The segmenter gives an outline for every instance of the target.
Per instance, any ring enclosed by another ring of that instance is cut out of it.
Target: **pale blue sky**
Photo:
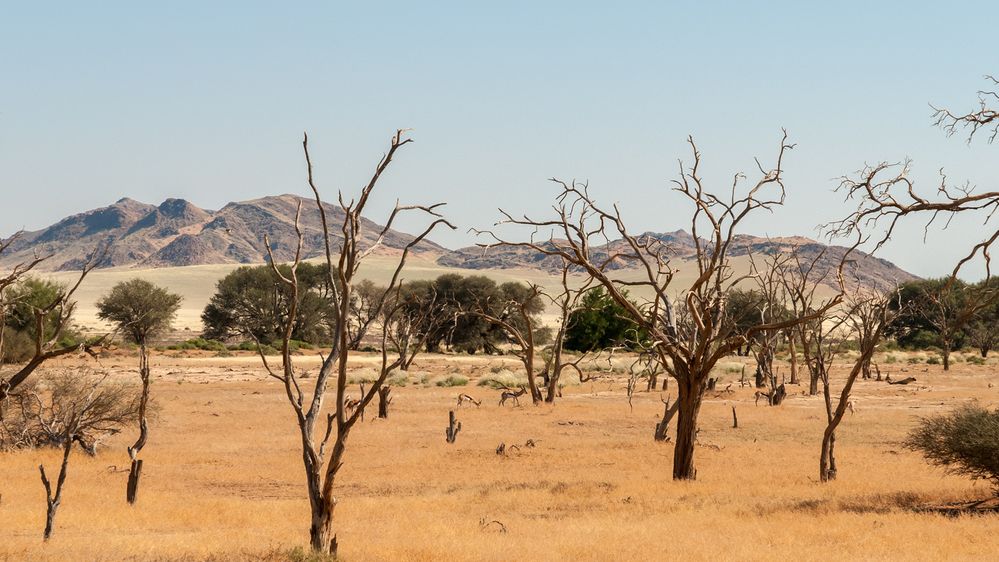
[[[938,167],[987,189],[997,189],[999,146],[968,145],[931,127],[929,103],[970,110],[985,73],[999,73],[994,37],[969,27],[994,9],[994,3],[836,2],[416,2],[3,2],[0,14],[0,233],[40,228],[68,214],[111,203],[124,195],[155,204],[168,197],[184,197],[203,207],[284,192],[305,193],[299,136],[309,130],[320,184],[331,199],[337,188],[355,189],[369,173],[395,127],[412,127],[415,142],[400,155],[378,197],[384,211],[397,196],[412,202],[446,201],[459,231],[436,239],[452,248],[474,241],[464,230],[493,223],[497,207],[538,212],[551,202],[549,176],[587,179],[599,199],[620,202],[635,230],[672,230],[686,226],[684,215],[665,191],[690,133],[699,141],[708,178],[723,191],[732,172],[754,170],[753,156],[770,162],[785,126],[798,146],[787,158],[788,206],[747,226],[749,234],[814,235],[814,225],[845,214],[833,178],[860,168],[867,161],[913,157],[920,184],[932,190]],[[918,224],[908,229],[881,255],[922,276],[945,273],[961,252],[960,237],[981,235],[980,223],[958,226],[922,245]]]

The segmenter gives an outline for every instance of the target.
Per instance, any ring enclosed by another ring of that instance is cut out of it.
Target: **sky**
[[[414,143],[403,148],[378,190],[368,217],[379,222],[398,198],[407,203],[447,202],[446,213],[459,229],[434,235],[434,240],[453,248],[476,242],[468,228],[488,228],[500,217],[497,208],[544,217],[556,192],[548,177],[586,180],[598,201],[619,204],[632,231],[670,231],[688,226],[689,208],[668,191],[681,159],[689,162],[688,134],[698,143],[708,188],[726,193],[733,174],[773,163],[784,127],[796,147],[784,158],[788,198],[785,207],[744,224],[746,234],[818,236],[815,226],[846,215],[851,208],[832,188],[867,162],[913,160],[916,185],[932,194],[942,167],[954,182],[968,181],[980,190],[999,190],[999,146],[947,136],[932,125],[930,104],[967,111],[974,108],[985,74],[999,72],[993,36],[953,22],[972,21],[994,10],[992,2],[519,2],[17,2],[0,0],[0,236],[44,227],[68,215],[109,204],[124,196],[155,204],[174,196],[211,210],[231,201],[285,193],[307,194],[300,138],[307,130],[319,188],[331,200],[340,189],[352,194],[365,182],[396,128],[410,128]],[[909,220],[879,255],[920,276],[943,275],[985,232],[981,220],[960,218],[945,231],[934,227],[924,239],[921,221]]]

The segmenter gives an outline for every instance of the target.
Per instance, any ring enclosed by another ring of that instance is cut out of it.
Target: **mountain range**
[[[0,257],[0,271],[38,256],[49,256],[39,269],[61,271],[80,269],[93,249],[106,245],[110,248],[99,268],[152,268],[212,264],[251,264],[264,262],[267,257],[263,239],[266,234],[276,261],[293,260],[297,239],[294,224],[296,210],[301,202],[300,224],[304,238],[304,258],[322,256],[324,246],[320,218],[314,200],[288,194],[230,203],[216,211],[202,209],[183,199],[168,199],[156,207],[124,197],[111,205],[71,216],[41,230],[21,233]],[[443,267],[473,270],[524,268],[556,272],[560,266],[558,259],[526,248],[516,247],[492,248],[486,251],[476,246],[452,250],[425,239],[413,248],[416,254]],[[766,238],[740,234],[733,242],[730,256],[762,255],[797,247],[799,254],[808,259],[821,255],[820,270],[826,272],[828,284],[832,282],[832,273],[846,249],[839,246],[828,246],[804,237]],[[851,283],[886,287],[917,278],[888,261],[858,251],[852,260]],[[668,246],[671,260],[693,261],[696,255],[695,240],[688,232],[679,230],[665,233],[649,232],[641,235]],[[389,229],[376,252],[397,253],[413,240],[413,236]],[[362,246],[371,247],[382,227],[364,218]],[[331,225],[342,223],[343,212],[338,205],[326,204],[325,209]],[[618,239],[594,251],[608,256],[624,243]],[[334,247],[340,242],[333,227]],[[629,264],[621,262],[616,267],[624,269]]]

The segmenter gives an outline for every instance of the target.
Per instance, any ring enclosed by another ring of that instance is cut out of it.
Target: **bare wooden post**
[[[738,420],[735,406],[732,406],[733,426],[733,428],[738,428]]]
[[[454,443],[456,439],[457,434],[461,429],[461,423],[456,420],[455,412],[452,409],[449,413],[449,424],[446,430],[446,439],[447,443]]]
[[[378,418],[384,419],[388,419],[388,407],[391,402],[390,394],[391,392],[391,387],[387,386],[382,386],[378,391],[379,398],[378,413]]]

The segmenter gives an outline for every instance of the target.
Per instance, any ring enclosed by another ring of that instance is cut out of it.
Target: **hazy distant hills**
[[[763,266],[763,256],[796,248],[804,263],[810,263],[818,257],[814,276],[823,278],[826,285],[834,286],[836,269],[848,248],[840,246],[829,246],[804,237],[788,237],[768,238],[737,234],[728,253],[734,258],[733,267],[737,276],[751,271],[750,256],[755,256],[759,265]],[[495,247],[484,251],[482,247],[472,246],[453,251],[440,257],[438,263],[445,266],[470,269],[536,268],[556,272],[561,268],[560,258],[522,247]],[[862,252],[854,252],[850,257],[848,267],[843,270],[847,285],[851,287],[863,286],[884,289],[918,278],[888,261]],[[650,238],[658,240],[667,251],[673,265],[677,269],[696,268],[697,247],[693,236],[685,230],[663,233],[645,232],[637,239]],[[622,239],[591,249],[595,261],[601,261],[612,255],[628,249]],[[610,265],[609,269],[627,269],[638,264],[617,260]]]
[[[297,237],[293,226],[297,203],[302,202],[301,225],[305,240],[305,258],[316,257],[324,252],[319,213],[313,200],[291,195],[281,195],[228,204],[216,211],[202,209],[182,199],[169,199],[155,206],[124,198],[109,206],[70,216],[42,230],[23,233],[0,258],[0,270],[37,256],[52,255],[40,269],[63,271],[80,268],[89,253],[100,245],[109,243],[111,249],[100,268],[157,268],[189,265],[261,263],[265,260],[264,234],[268,236],[274,256],[279,261],[293,260]],[[560,267],[558,259],[523,248],[494,248],[485,253],[482,248],[470,247],[452,251],[425,239],[415,249],[417,253],[443,267],[477,270],[526,268],[554,272]],[[848,273],[852,283],[885,287],[916,278],[890,262],[857,252]],[[826,246],[808,238],[766,238],[744,235],[735,240],[731,253],[734,257],[766,254],[798,247],[803,256],[809,259],[822,253]],[[673,232],[643,234],[665,243],[679,268],[692,261],[696,253],[694,237],[679,229]],[[414,238],[410,235],[390,230],[383,241],[380,252],[397,253]],[[846,248],[828,247],[819,265],[826,274],[833,272]],[[342,209],[335,205],[327,205],[326,209],[334,235],[343,219]],[[382,226],[366,220],[363,241],[370,247]],[[615,241],[595,251],[605,255],[618,249],[623,242]],[[616,267],[626,269],[629,264],[619,263]]]

